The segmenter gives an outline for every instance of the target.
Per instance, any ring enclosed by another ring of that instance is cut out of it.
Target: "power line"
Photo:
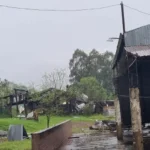
[[[89,8],[75,9],[43,9],[33,8],[19,7],[7,5],[1,5],[0,3],[0,7],[11,9],[25,10],[30,11],[35,11],[50,12],[72,12],[87,11],[92,11],[97,10],[104,9],[117,6],[120,4],[111,5],[102,7],[94,8]]]
[[[127,5],[123,5],[126,7],[130,9],[134,10],[138,12],[146,15],[150,15],[150,13],[144,12],[138,9],[131,7]]]

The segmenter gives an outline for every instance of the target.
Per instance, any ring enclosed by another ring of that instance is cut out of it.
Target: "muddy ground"
[[[90,126],[91,126],[95,123],[91,122],[85,122],[79,121],[81,122],[73,122],[72,125],[72,129],[73,133],[83,133],[85,129],[88,133],[89,131],[88,130]]]
[[[115,135],[114,133],[106,132],[98,132],[96,133],[92,133],[88,134],[86,133],[74,134],[72,139],[69,140],[67,145],[60,150],[132,150],[132,145],[125,145],[117,140]]]

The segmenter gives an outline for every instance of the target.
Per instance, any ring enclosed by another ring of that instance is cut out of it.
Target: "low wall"
[[[45,130],[38,132],[32,134],[32,150],[55,150],[59,148],[63,145],[68,141],[68,137],[70,137],[72,133],[72,125],[70,120],[69,120],[67,121],[66,121],[51,128],[49,128]]]

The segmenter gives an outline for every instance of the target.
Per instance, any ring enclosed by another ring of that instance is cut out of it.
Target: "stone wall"
[[[72,126],[71,121],[66,121],[62,123],[55,126],[51,128],[49,128],[45,130],[38,132],[32,134],[32,150],[53,150],[58,149],[63,145],[67,143],[69,137],[71,136],[72,132]]]

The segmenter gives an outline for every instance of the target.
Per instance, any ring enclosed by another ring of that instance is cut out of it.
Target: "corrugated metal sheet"
[[[132,30],[128,32],[125,33],[125,44],[126,48],[128,46],[139,46],[150,45],[150,25],[146,25],[148,26],[145,26],[138,28],[134,30]]]
[[[125,49],[126,51],[133,54],[134,55],[136,55],[140,57],[145,56],[150,56],[150,45],[148,46],[139,46],[125,47]]]

